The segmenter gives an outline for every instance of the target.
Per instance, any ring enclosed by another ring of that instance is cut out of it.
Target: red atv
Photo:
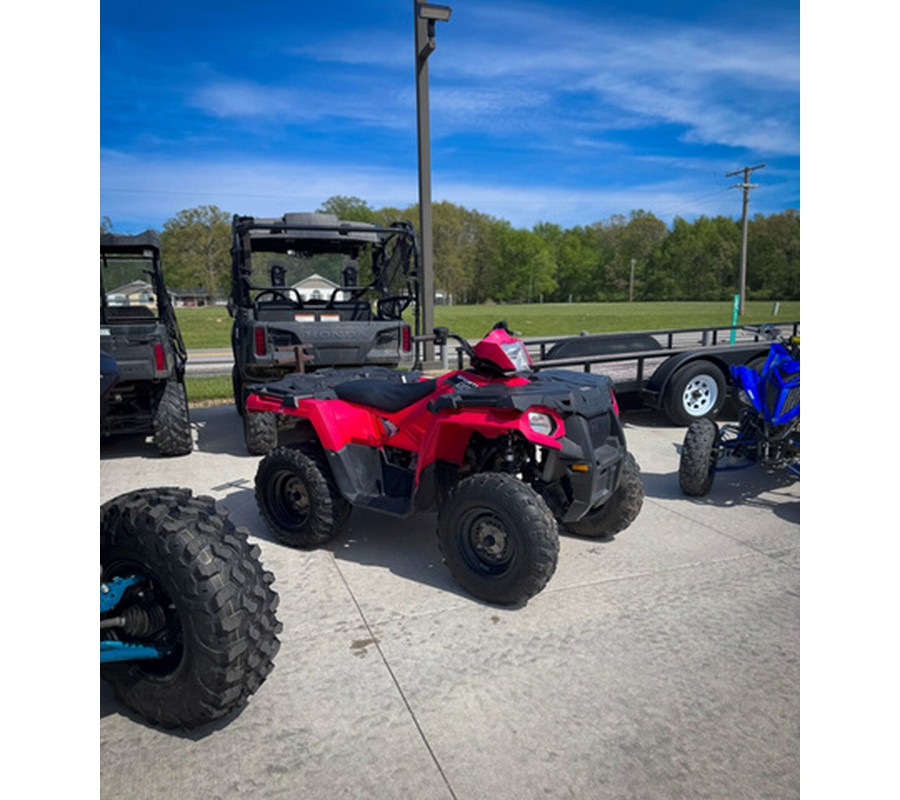
[[[274,412],[296,418],[292,444],[275,448],[260,462],[255,483],[258,507],[279,541],[298,548],[321,545],[336,535],[355,505],[402,517],[417,511],[437,510],[439,548],[455,580],[472,594],[497,604],[521,604],[543,589],[556,568],[559,548],[558,527],[583,536],[608,538],[625,529],[638,516],[644,497],[639,467],[627,449],[610,378],[566,370],[533,371],[525,345],[500,323],[473,348],[460,337],[437,328],[434,339],[442,345],[451,335],[471,357],[471,367],[431,379],[419,373],[376,368],[296,374],[255,389],[245,405],[249,412]]]

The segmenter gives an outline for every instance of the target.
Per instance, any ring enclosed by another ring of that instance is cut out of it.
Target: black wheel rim
[[[475,509],[465,514],[460,522],[460,552],[467,565],[473,570],[491,576],[502,575],[510,569],[516,557],[516,546],[515,539],[507,523],[494,512],[484,509]]]
[[[268,493],[270,508],[276,520],[281,527],[295,530],[304,528],[308,523],[310,515],[310,494],[307,484],[294,471],[284,470],[274,476]]]

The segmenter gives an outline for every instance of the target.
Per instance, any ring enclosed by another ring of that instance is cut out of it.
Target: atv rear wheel
[[[158,402],[153,421],[154,441],[160,453],[165,456],[185,455],[192,452],[193,444],[186,391],[182,382],[173,379],[167,381]]]
[[[679,468],[679,483],[683,492],[690,496],[704,496],[709,492],[713,484],[718,456],[718,426],[710,420],[702,419],[692,423],[687,430],[682,447]]]
[[[308,448],[284,446],[273,450],[260,462],[255,479],[255,491],[258,508],[269,527],[281,542],[292,547],[313,547],[324,544],[335,536],[346,521],[351,509],[349,504],[337,490],[324,457]],[[248,412],[247,417],[255,415]]]
[[[244,435],[246,448],[251,455],[264,455],[274,449],[278,442],[278,428],[276,414],[272,412],[251,412],[245,409],[243,416]]]
[[[110,682],[120,700],[149,720],[166,728],[193,728],[221,717],[244,705],[273,669],[273,659],[280,646],[277,636],[282,627],[275,615],[279,596],[272,590],[273,574],[262,569],[259,546],[249,544],[246,528],[236,528],[210,497],[193,497],[190,489],[158,488],[135,491],[118,497],[101,506],[100,533],[101,583],[134,575],[141,580],[107,616],[119,617],[120,622],[105,620],[115,640],[155,645],[168,651],[162,658],[114,662],[101,665],[101,678]],[[143,621],[142,629],[129,631],[135,620]]]
[[[638,515],[642,507],[644,497],[643,484],[639,467],[631,452],[625,455],[617,489],[606,503],[599,507],[590,511],[578,521],[565,525],[565,530],[580,536],[595,538],[610,538],[629,527]]]
[[[489,602],[506,605],[521,604],[542,590],[556,569],[559,547],[556,521],[544,500],[530,487],[511,475],[500,473],[481,473],[461,480],[438,512],[438,541],[442,556],[455,580],[472,594]]]

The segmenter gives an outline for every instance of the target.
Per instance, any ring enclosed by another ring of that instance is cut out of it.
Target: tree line
[[[738,291],[741,238],[741,222],[724,216],[700,217],[691,222],[676,216],[670,227],[650,212],[637,210],[588,225],[567,228],[545,221],[529,229],[514,228],[509,222],[447,202],[433,204],[434,287],[459,305],[492,302],[727,301]],[[165,223],[161,235],[166,282],[173,290],[204,290],[215,297],[229,294],[230,275],[231,215],[213,205],[183,210]],[[800,295],[800,212],[788,210],[766,216],[758,214],[748,221],[747,300],[798,300]],[[357,197],[334,196],[316,210],[335,214],[342,219],[386,225],[404,218],[418,225],[418,207],[376,209]]]

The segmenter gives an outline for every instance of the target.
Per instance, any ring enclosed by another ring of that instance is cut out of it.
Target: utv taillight
[[[411,328],[408,326],[404,326],[402,329],[402,340],[401,347],[403,352],[410,352],[412,348],[412,343]]]
[[[161,343],[155,343],[153,347],[155,370],[159,373],[165,372],[166,365],[165,362],[165,355],[163,347]]]
[[[266,343],[266,330],[262,327],[257,327],[255,330],[255,352],[257,356],[264,356],[267,350]]]
[[[611,400],[614,413],[617,417],[620,416],[620,411],[618,402],[614,392],[610,391]]]

